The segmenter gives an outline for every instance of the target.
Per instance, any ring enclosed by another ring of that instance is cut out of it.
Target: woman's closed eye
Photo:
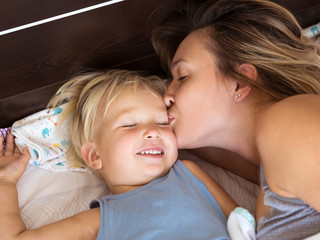
[[[188,75],[185,75],[180,77],[176,80],[180,81],[184,80],[187,76]]]

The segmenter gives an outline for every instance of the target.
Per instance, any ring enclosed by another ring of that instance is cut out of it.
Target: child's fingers
[[[16,144],[14,147],[14,150],[13,155],[20,155],[21,154],[20,150]]]
[[[14,146],[14,138],[12,134],[8,134],[7,139],[5,151],[5,156],[11,155],[13,154]]]
[[[22,154],[20,159],[26,164],[28,163],[31,157],[30,152],[29,153],[28,147],[26,147],[22,150]]]

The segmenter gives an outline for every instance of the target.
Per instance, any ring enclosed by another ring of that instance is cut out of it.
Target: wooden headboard
[[[66,1],[60,0],[55,1],[47,0],[36,1],[32,0],[3,0],[0,9],[0,67],[1,71],[0,80],[0,127],[7,127],[17,120],[46,107],[47,102],[60,86],[76,73],[89,68],[103,69],[112,68],[122,68],[134,70],[143,70],[158,75],[163,73],[148,36],[148,24],[150,17],[155,10],[166,7],[179,8],[186,0],[114,0],[110,1],[94,0],[70,0]],[[320,5],[318,0],[276,0],[281,4],[288,8],[293,12],[303,27],[320,22]]]
[[[161,74],[161,69],[147,34],[147,22],[154,11],[159,8],[166,7],[178,7],[182,0],[127,0],[123,1],[81,0],[56,1],[46,0],[39,1],[31,0],[6,0],[1,2],[0,13],[0,32],[33,23],[43,20],[48,21],[42,24],[5,34],[0,36],[0,67],[1,71],[0,80],[0,127],[11,126],[13,122],[45,107],[49,99],[63,83],[67,81],[72,75],[87,68],[105,69],[110,68],[123,68],[135,70],[143,70],[157,74]],[[80,9],[83,13],[73,14]],[[68,17],[63,16],[67,13],[72,15]]]

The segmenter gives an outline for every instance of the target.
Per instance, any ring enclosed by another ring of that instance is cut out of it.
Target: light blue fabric
[[[261,218],[257,226],[257,240],[267,240],[271,239],[288,240],[300,240],[320,232],[320,213],[298,198],[288,198],[278,195],[270,190],[267,184],[262,167],[260,173],[261,177],[261,186],[265,193],[264,204],[270,206],[270,213],[267,215]]]
[[[120,240],[125,239],[152,240],[150,239],[165,240],[177,240],[181,239],[186,240],[207,240],[212,239],[221,240],[230,239],[227,230],[226,223],[227,221],[221,209],[204,184],[187,169],[179,159],[167,175],[135,190],[122,194],[105,196],[98,200],[93,200],[89,206],[92,208],[101,206],[101,218],[100,227],[97,239]]]

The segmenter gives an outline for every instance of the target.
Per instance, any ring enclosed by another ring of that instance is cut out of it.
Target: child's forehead
[[[114,111],[118,109],[126,109],[128,110],[136,107],[145,108],[151,107],[157,109],[162,109],[160,110],[166,109],[164,102],[161,95],[156,90],[142,86],[137,88],[126,88],[114,95],[114,97],[106,100],[102,108],[105,116],[107,116],[109,111]]]
[[[131,97],[134,98],[144,98],[148,96],[153,96],[157,98],[162,101],[162,97],[155,89],[149,88],[145,86],[140,86],[136,88],[129,88],[125,89],[120,93],[118,95],[115,100],[118,101],[116,100],[120,101],[122,99]]]

